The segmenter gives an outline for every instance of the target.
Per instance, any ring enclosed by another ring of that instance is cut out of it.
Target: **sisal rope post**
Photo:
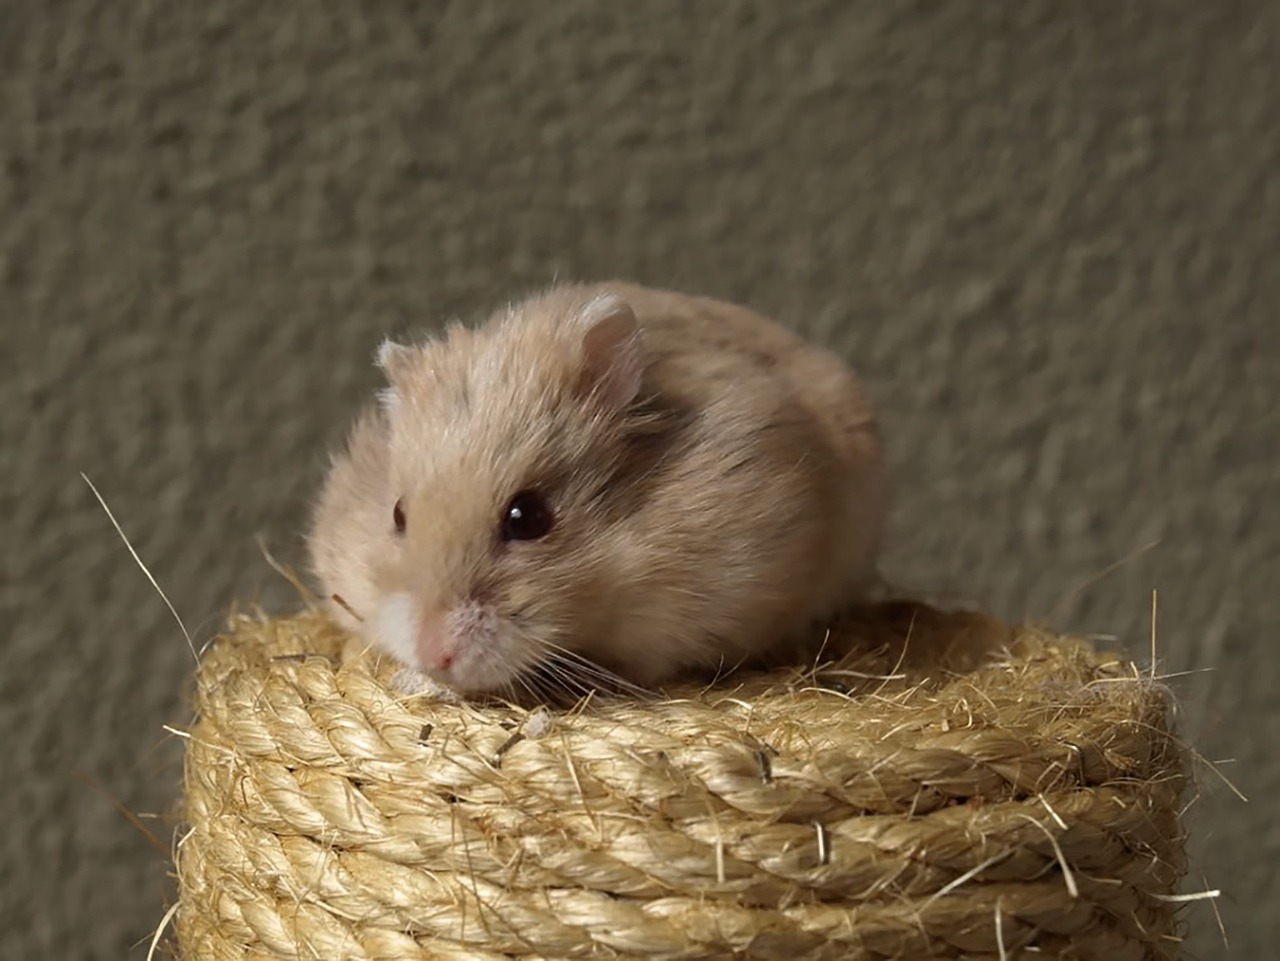
[[[197,720],[188,734],[185,773],[185,833],[178,848],[178,943],[183,959],[769,959],[1026,958],[1168,959],[1178,953],[1176,889],[1184,870],[1184,839],[1178,816],[1187,759],[1171,733],[1169,693],[1123,657],[1100,653],[1086,642],[967,613],[902,602],[851,614],[834,628],[821,669],[781,669],[671,690],[654,702],[600,698],[571,710],[445,702],[396,693],[393,664],[370,655],[342,663],[345,634],[317,612],[282,618],[239,616],[206,653],[197,675]]]

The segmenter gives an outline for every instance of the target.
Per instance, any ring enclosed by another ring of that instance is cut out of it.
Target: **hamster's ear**
[[[376,391],[376,397],[377,401],[382,410],[389,416],[393,417],[398,411],[400,403],[400,396],[394,387],[387,387]]]
[[[590,394],[611,409],[621,409],[633,401],[640,390],[643,366],[638,322],[633,310],[625,300],[614,294],[602,294],[587,304],[580,314],[578,328],[582,333],[579,389],[586,394]]]
[[[412,351],[410,347],[398,343],[387,338],[379,346],[375,354],[375,364],[386,374],[388,381],[394,384],[407,367]]]
[[[411,348],[387,339],[380,344],[375,355],[375,364],[384,371],[389,386],[377,392],[377,399],[383,410],[389,415],[394,415],[398,407],[399,399],[398,386],[410,362]]]

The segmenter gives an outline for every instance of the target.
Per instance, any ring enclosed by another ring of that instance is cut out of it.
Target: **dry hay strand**
[[[981,616],[898,602],[851,614],[835,626],[821,667],[741,674],[711,686],[674,688],[652,701],[599,697],[573,711],[443,702],[399,694],[391,682],[397,665],[369,656],[341,663],[345,635],[317,612],[279,619],[240,615],[205,654],[197,679],[198,719],[187,735],[185,833],[177,848],[179,948],[187,959],[701,959],[1093,958],[1119,961],[1177,956],[1179,904],[1170,900],[1184,871],[1184,838],[1178,817],[1187,757],[1171,733],[1170,693],[1123,657],[1098,653],[1089,643]]]

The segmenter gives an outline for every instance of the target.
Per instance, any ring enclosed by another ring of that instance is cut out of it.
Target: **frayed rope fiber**
[[[197,678],[197,719],[187,737],[185,832],[177,849],[179,950],[185,959],[846,959],[981,958],[1164,959],[1178,956],[1178,903],[1169,900],[1184,871],[1184,839],[1178,817],[1187,759],[1170,732],[1170,694],[1123,657],[1097,653],[1088,642],[1009,625],[987,616],[899,602],[849,614],[831,630],[820,667],[739,674],[713,685],[669,689],[659,701],[600,698],[574,710],[451,703],[400,694],[391,681],[397,665],[369,655],[341,663],[346,635],[317,612],[277,619],[240,615],[204,656]]]

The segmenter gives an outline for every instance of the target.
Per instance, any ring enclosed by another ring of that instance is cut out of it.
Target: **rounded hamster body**
[[[312,567],[328,594],[341,598],[334,614],[368,642],[459,693],[580,692],[612,676],[647,687],[692,667],[727,668],[770,650],[860,596],[873,578],[885,511],[882,453],[874,416],[854,375],[839,359],[751,310],[706,298],[613,282],[553,287],[504,309],[476,328],[453,324],[440,336],[411,347],[385,343],[378,355],[389,385],[357,421],[345,448],[334,460],[316,507],[309,542]]]

